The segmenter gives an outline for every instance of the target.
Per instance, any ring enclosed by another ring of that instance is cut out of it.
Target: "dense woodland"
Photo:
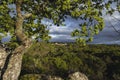
[[[67,80],[66,77],[69,74],[74,72],[79,71],[85,74],[89,79],[90,80],[120,80],[120,46],[118,45],[93,45],[81,46],[76,44],[70,43],[66,45],[60,44],[62,45],[57,45],[53,43],[47,43],[42,42],[38,43],[34,43],[28,51],[29,52],[26,52],[23,58],[22,69],[21,73],[20,80],[37,80],[38,76],[35,76],[38,74],[43,75],[41,74],[50,75],[59,76]],[[29,74],[30,76],[27,75]]]
[[[23,75],[28,74],[47,74],[56,75],[60,76],[64,78],[70,73],[77,71],[83,72],[84,73],[92,80],[120,80],[119,67],[119,58],[119,46],[93,46],[88,46],[84,47],[80,45],[86,45],[86,42],[93,41],[94,34],[95,35],[96,35],[101,31],[102,31],[105,26],[105,22],[103,16],[110,15],[111,17],[114,12],[120,12],[120,0],[0,0],[0,44],[2,44],[6,46],[11,50],[10,53],[6,53],[6,49],[4,50],[5,54],[2,53],[4,52],[0,52],[0,65],[0,80],[18,80],[21,71],[21,80]],[[53,25],[60,26],[64,25],[65,20],[69,18],[70,17],[74,19],[79,20],[79,29],[73,29],[73,32],[71,32],[71,36],[76,38],[76,42],[79,46],[75,44],[63,45],[58,45],[42,43],[33,43],[39,41],[39,39],[43,41],[49,41],[50,39],[48,27]],[[11,37],[10,41],[6,43],[2,43],[2,39],[7,36],[8,36],[8,33]],[[41,23],[43,19],[46,19],[51,20],[52,23],[48,24]],[[33,78],[32,80],[37,80]],[[22,72],[21,69],[21,65],[22,67]],[[114,9],[113,7],[114,4]],[[34,36],[34,41],[33,39]],[[31,79],[26,79],[29,80]]]

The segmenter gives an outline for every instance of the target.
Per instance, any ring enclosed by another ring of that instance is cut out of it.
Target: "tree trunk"
[[[7,66],[7,69],[6,69],[4,74],[3,75],[2,79],[5,80],[18,80],[19,75],[21,71],[22,59],[23,55],[27,48],[26,46],[22,45],[18,47],[13,51],[13,52],[9,60],[9,62]]]
[[[32,14],[28,14],[22,15],[21,9],[22,1],[24,0],[16,0],[16,8],[17,18],[15,26],[15,35],[17,39],[18,43],[20,46],[15,49],[12,53],[8,60],[7,59],[8,63],[7,61],[8,64],[6,64],[6,69],[3,74],[2,76],[2,80],[18,80],[19,75],[21,70],[22,60],[23,55],[25,51],[29,48],[31,44],[31,40],[29,39],[28,38],[24,33],[23,30],[23,23],[24,19],[30,17],[31,15]]]
[[[12,54],[9,60],[9,65],[8,63],[7,68],[3,76],[3,80],[18,80],[19,75],[20,73],[22,61],[22,57],[23,53],[21,52],[17,53],[19,52],[17,52],[20,48],[23,49],[21,45],[20,47],[16,48],[14,52],[16,53]]]

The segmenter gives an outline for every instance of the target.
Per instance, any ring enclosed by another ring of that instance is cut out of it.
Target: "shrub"
[[[63,45],[61,46],[52,44],[42,43],[37,43],[33,45],[32,46],[25,54],[23,58],[23,62],[21,76],[22,76],[29,73],[30,74],[43,74],[61,76],[59,77],[66,78],[67,75],[68,77],[68,74],[78,71],[85,73],[89,78],[91,80],[119,80],[120,68],[120,46],[114,45],[87,45],[86,47],[82,47],[75,45]]]

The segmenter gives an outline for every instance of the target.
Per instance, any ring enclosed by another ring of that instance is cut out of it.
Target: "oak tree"
[[[70,34],[74,37],[78,36],[77,37],[76,41],[79,43],[84,43],[87,41],[92,41],[94,35],[99,33],[104,27],[104,20],[102,16],[103,14],[107,13],[111,14],[115,11],[120,11],[120,1],[118,0],[0,0],[0,40],[5,36],[8,34],[11,36],[11,40],[5,45],[8,45],[12,50],[8,56],[7,55],[6,61],[4,65],[4,68],[1,69],[1,73],[3,74],[0,75],[1,79],[6,80],[17,80],[21,71],[22,57],[25,51],[29,48],[32,43],[33,40],[36,41],[39,39],[45,40],[45,41],[50,39],[49,32],[46,28],[51,25],[48,25],[44,24],[40,21],[43,20],[45,18],[52,20],[53,24],[58,25],[58,26],[62,24],[67,17],[70,16],[73,18],[81,20],[79,24],[80,24],[80,26],[78,30],[73,30],[75,31]],[[112,6],[114,3],[116,6],[114,9]],[[34,39],[31,38],[34,37]],[[0,55],[1,57],[1,52]]]

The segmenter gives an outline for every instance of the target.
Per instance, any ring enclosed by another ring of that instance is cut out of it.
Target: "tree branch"
[[[16,8],[17,16],[21,18],[22,16],[21,10],[22,0],[17,0],[16,3]]]
[[[28,18],[33,15],[32,14],[32,13],[27,13],[23,15],[23,18]]]

